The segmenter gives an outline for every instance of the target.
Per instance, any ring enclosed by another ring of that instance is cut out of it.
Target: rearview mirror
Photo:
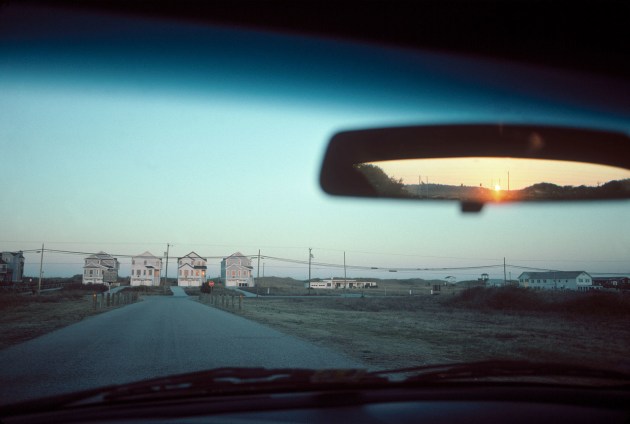
[[[451,125],[407,127],[348,131],[336,134],[328,144],[319,181],[324,191],[333,195],[348,196],[398,198],[421,200],[453,200],[461,202],[463,211],[480,211],[484,203],[535,201],[550,201],[624,199],[630,198],[630,139],[626,134],[582,129],[541,126],[506,125]]]

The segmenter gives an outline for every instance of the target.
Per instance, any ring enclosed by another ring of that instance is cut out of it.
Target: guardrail
[[[218,307],[225,309],[240,310],[242,309],[242,305],[243,295],[230,294],[222,293],[218,294],[210,293],[200,293],[199,300],[203,303]]]
[[[92,301],[93,309],[100,309],[114,307],[134,303],[138,301],[139,296],[137,292],[132,292],[122,291],[124,292],[108,293],[110,292],[97,294],[98,293],[93,293],[92,297]]]

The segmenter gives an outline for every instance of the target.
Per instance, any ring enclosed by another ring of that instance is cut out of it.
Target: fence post
[[[96,293],[93,293],[93,309],[97,310],[97,297]]]
[[[239,298],[239,310],[243,309],[242,308],[242,301],[243,295],[240,295]]]
[[[232,301],[232,305],[230,306],[234,307],[235,305],[234,293],[233,295],[232,293],[231,297]]]
[[[106,306],[109,308],[111,304],[111,296],[109,292],[108,292],[106,296]]]

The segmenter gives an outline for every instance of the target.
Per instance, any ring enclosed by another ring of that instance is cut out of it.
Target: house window
[[[93,276],[93,270],[89,270],[89,275],[90,277]]]
[[[150,268],[148,271],[148,275],[151,276],[152,276],[152,271]]]
[[[188,277],[188,270],[184,270],[184,276],[187,277]]]

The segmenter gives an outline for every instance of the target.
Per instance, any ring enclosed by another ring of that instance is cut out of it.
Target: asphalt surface
[[[222,367],[300,367],[313,368],[364,367],[352,360],[328,349],[317,346],[230,313],[200,304],[176,288],[174,296],[147,296],[143,301],[88,318],[80,322],[21,344],[0,351],[0,405],[23,400],[179,373]]]

